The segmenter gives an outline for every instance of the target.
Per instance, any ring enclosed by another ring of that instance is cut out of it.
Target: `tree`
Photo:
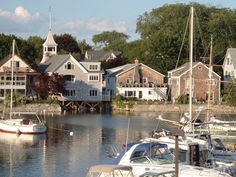
[[[201,57],[209,56],[208,53],[208,46],[210,39],[210,35],[212,34],[214,39],[213,52],[214,63],[222,64],[222,59],[228,46],[236,46],[236,11],[228,9],[223,9],[201,5],[196,3],[191,4],[179,4],[165,5],[161,7],[145,13],[138,18],[136,31],[140,34],[141,40],[145,41],[146,51],[145,50],[146,55],[142,55],[142,60],[146,62],[146,64],[158,70],[164,74],[166,74],[169,69],[174,69],[177,62],[181,44],[184,43],[179,64],[186,63],[188,56],[188,39],[187,35],[184,41],[183,38],[187,24],[187,20],[189,16],[189,12],[190,6],[194,6],[196,10],[195,22],[194,49],[194,59],[197,61],[201,60]],[[139,45],[142,45],[141,41]]]
[[[87,44],[85,40],[83,40],[81,41],[78,42],[79,49],[80,47],[81,54],[85,54],[85,51],[92,49],[92,45],[91,47],[88,43]]]
[[[43,54],[43,43],[44,41],[41,37],[37,36],[31,36],[27,39],[27,43],[34,47],[34,48],[36,52],[35,57],[34,55],[35,61],[36,64],[40,62],[42,58]]]
[[[230,106],[236,106],[236,89],[235,80],[231,80],[231,82],[227,83],[227,84],[226,88],[224,92],[223,99],[226,104]]]
[[[116,50],[121,51],[123,47],[126,43],[126,41],[129,37],[125,34],[120,32],[112,31],[106,31],[99,34],[95,35],[92,37],[92,41],[100,48],[102,48],[106,50]]]
[[[60,35],[55,35],[54,37],[55,41],[58,45],[58,53],[81,53],[80,49],[76,40],[76,38],[69,34],[65,34],[67,33]]]
[[[41,73],[41,74],[36,76],[36,81],[34,89],[40,99],[47,99],[48,95],[48,83],[49,77],[47,73]]]
[[[63,94],[61,95],[65,94],[65,87],[64,89],[65,80],[63,76],[64,75],[60,75],[57,73],[53,73],[49,78],[48,83],[48,87],[49,95],[54,95]]]

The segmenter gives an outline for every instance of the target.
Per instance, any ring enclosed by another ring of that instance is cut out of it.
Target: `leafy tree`
[[[230,106],[236,106],[236,89],[235,80],[230,81],[232,82],[227,83],[227,84],[226,88],[224,92],[223,99],[226,104]]]
[[[92,37],[92,41],[100,48],[102,48],[106,50],[116,50],[121,51],[121,50],[126,43],[126,41],[129,37],[125,34],[120,32],[112,31],[106,31],[99,34],[95,35]]]
[[[36,81],[34,89],[40,99],[47,99],[48,95],[48,83],[49,77],[47,73],[41,73],[41,74],[36,76]]]
[[[201,58],[206,56],[210,39],[210,34],[212,34],[214,39],[213,53],[214,61],[215,63],[222,64],[222,59],[229,44],[235,47],[236,35],[236,27],[235,29],[236,21],[236,13],[234,10],[226,9],[221,9],[213,6],[211,7],[202,5],[195,3],[190,4],[177,4],[165,5],[161,7],[145,13],[138,18],[136,31],[140,34],[141,38],[145,42],[147,50],[146,51],[147,55],[143,55],[142,58],[149,66],[153,66],[153,68],[158,70],[164,74],[169,70],[174,68],[176,64],[182,42],[183,41],[183,49],[181,55],[179,64],[186,63],[188,56],[188,36],[183,40],[183,37],[185,33],[185,28],[187,25],[187,20],[189,16],[189,12],[190,6],[194,6],[196,10],[195,20],[194,51],[194,59],[199,61]]]
[[[65,94],[65,87],[64,89],[65,80],[63,76],[64,75],[60,75],[57,73],[53,73],[49,78],[48,83],[48,87],[49,95],[57,95],[61,93],[61,94]]]
[[[85,54],[85,51],[92,49],[92,45],[91,47],[88,43],[87,44],[85,40],[83,40],[81,41],[78,42],[79,49],[80,47],[81,54]]]
[[[34,47],[34,48],[36,52],[35,57],[34,55],[35,61],[36,64],[40,62],[42,58],[43,54],[43,47],[42,45],[44,41],[41,37],[37,36],[31,36],[27,39],[27,43]]]
[[[76,38],[69,34],[65,34],[67,33],[60,35],[55,35],[54,37],[55,41],[58,45],[58,53],[69,53],[67,52],[74,53],[81,53],[80,49],[76,40]]]

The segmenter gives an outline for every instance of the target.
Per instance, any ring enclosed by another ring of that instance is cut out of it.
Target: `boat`
[[[116,165],[108,164],[102,164],[104,165],[99,165],[91,166],[88,171],[86,177],[119,177],[134,177],[131,166]]]
[[[13,94],[13,90],[14,80],[13,82],[14,73],[13,69],[14,67],[14,63],[15,51],[14,53],[15,45],[15,40],[13,40],[13,49],[11,61],[11,95],[9,117],[5,116],[0,120],[0,131],[4,132],[20,134],[34,134],[45,133],[47,130],[47,128],[43,121],[34,113],[36,117],[35,121],[29,118],[25,118],[19,117],[19,114],[23,115],[20,113],[15,113],[12,111],[12,107],[13,101],[12,102]]]
[[[167,176],[173,176],[173,174],[176,174],[175,167],[175,157],[170,151],[167,145],[157,142],[139,142],[141,141],[127,144],[126,150],[122,153],[120,155],[117,159],[119,165],[131,166],[135,177],[138,176],[142,176],[148,173],[155,175],[154,174],[166,173],[170,175]],[[187,165],[184,163],[180,163],[178,172],[179,176],[184,177],[202,177],[200,176],[209,177],[228,177],[232,175],[216,169],[208,168],[197,166]]]

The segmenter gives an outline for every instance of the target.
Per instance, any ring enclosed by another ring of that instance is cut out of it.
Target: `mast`
[[[13,40],[12,49],[13,47],[12,54],[11,69],[11,88],[10,95],[11,93],[10,104],[10,120],[12,117],[12,109],[13,95],[13,86],[14,82],[13,79],[14,75],[13,71],[14,63],[15,49],[15,40]]]
[[[193,96],[192,89],[192,85],[193,81],[192,76],[193,58],[193,23],[194,9],[195,8],[191,7],[190,12],[191,16],[190,17],[190,50],[189,54],[190,66],[190,71],[189,86],[189,111],[190,121],[192,118],[192,94]]]
[[[209,113],[210,109],[211,93],[212,76],[212,70],[213,72],[212,63],[212,48],[213,38],[211,34],[210,50],[209,63],[209,72],[208,76],[209,80],[208,81],[208,101],[207,116],[207,121],[209,121],[210,117],[210,111]]]

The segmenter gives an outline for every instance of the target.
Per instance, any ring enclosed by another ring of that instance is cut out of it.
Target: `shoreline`
[[[131,108],[125,107],[127,108],[118,108],[114,105],[112,105],[112,111],[110,112],[138,112],[143,113],[147,112],[152,113],[150,112],[157,113],[181,113],[188,112],[189,108],[189,104],[134,104]],[[16,112],[36,112],[37,114],[56,115],[61,115],[65,113],[62,113],[61,108],[59,104],[52,104],[39,103],[35,104],[27,104],[15,107],[12,109]],[[217,114],[236,114],[236,107],[232,106],[222,105],[211,105],[210,108],[210,113]],[[193,112],[197,112],[201,109],[201,114],[207,113],[208,105],[206,104],[193,104],[192,107]],[[1,111],[3,111],[4,107],[5,106],[1,105],[0,110]],[[8,107],[5,111],[6,112],[10,111]]]
[[[113,106],[113,111],[120,111],[139,112],[148,112],[167,113],[181,113],[188,112],[189,108],[189,105],[187,104],[134,104],[131,109],[127,107],[123,109],[118,108],[115,106]],[[210,113],[217,114],[236,114],[236,107],[232,106],[222,105],[211,105],[210,108]],[[197,112],[201,111],[202,114],[206,114],[208,109],[208,105],[206,104],[195,104],[193,105],[192,106],[192,110],[193,112]]]

